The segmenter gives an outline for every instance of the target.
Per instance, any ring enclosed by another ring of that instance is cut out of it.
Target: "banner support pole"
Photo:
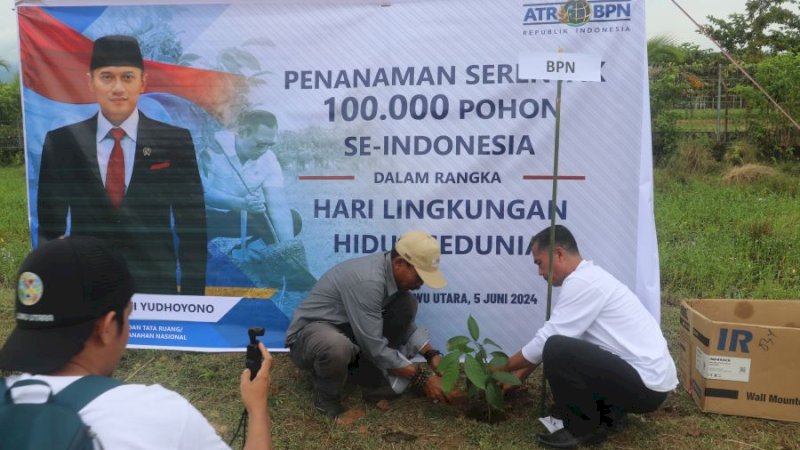
[[[561,104],[562,80],[558,80],[557,85],[555,113],[555,128],[552,193],[552,200],[549,208],[548,208],[551,220],[549,238],[550,242],[548,256],[548,279],[545,322],[550,319],[552,302],[553,274],[553,264],[555,241],[556,209],[558,180],[558,168],[560,136],[560,120]],[[543,418],[545,415],[545,400],[547,389],[544,373],[542,371],[542,379],[540,403],[540,413]]]

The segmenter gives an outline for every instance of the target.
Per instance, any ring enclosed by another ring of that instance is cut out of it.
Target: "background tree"
[[[0,83],[0,165],[18,164],[23,160],[22,128],[22,115],[20,89],[20,79],[18,74],[11,82],[5,83]]]
[[[677,44],[674,38],[664,35],[658,35],[647,40],[647,47],[648,63],[651,67],[682,63],[687,58],[684,49]]]
[[[789,120],[774,107],[763,94],[750,84],[745,84],[737,87],[737,92],[745,98],[750,107],[747,112],[748,118],[748,137],[759,146],[759,159],[770,161],[788,161],[800,159],[800,133]],[[754,67],[753,74],[758,83],[796,120],[800,115],[800,92],[797,88],[800,83],[800,54],[785,53],[765,59]]]
[[[736,13],[729,15],[727,19],[721,19],[711,16],[707,16],[710,24],[703,27],[705,32],[715,39],[724,49],[748,62],[758,62],[766,56],[787,52],[795,53],[800,52],[800,14],[798,7],[800,0],[747,0],[745,7],[745,14]]]

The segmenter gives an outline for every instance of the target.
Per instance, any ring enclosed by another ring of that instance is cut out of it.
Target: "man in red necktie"
[[[100,112],[89,119],[48,132],[42,151],[37,198],[39,243],[67,234],[96,236],[105,240],[125,255],[136,283],[137,292],[148,293],[204,295],[207,249],[206,220],[202,186],[197,166],[194,146],[189,131],[150,119],[137,108],[139,97],[146,89],[147,81],[142,54],[136,38],[114,35],[98,38],[94,44],[87,81],[89,90],[95,95]]]

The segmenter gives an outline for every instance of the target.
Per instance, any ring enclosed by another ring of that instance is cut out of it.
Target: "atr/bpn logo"
[[[591,22],[606,22],[629,21],[631,17],[631,0],[610,1],[606,0],[569,0],[563,3],[524,4],[525,13],[522,25],[545,25],[562,24],[574,27],[580,27]]]
[[[589,22],[592,16],[591,6],[587,0],[568,0],[558,11],[557,16],[560,22],[572,26],[581,26]]]

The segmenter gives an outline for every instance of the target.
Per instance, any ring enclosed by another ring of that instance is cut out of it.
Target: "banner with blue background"
[[[484,334],[512,353],[529,340],[544,321],[547,287],[533,263],[529,247],[530,237],[550,224],[556,115],[556,81],[527,79],[519,71],[520,55],[535,53],[576,53],[600,57],[602,79],[598,82],[565,81],[562,89],[557,219],[575,233],[583,256],[602,266],[634,290],[654,315],[659,316],[659,275],[653,211],[644,0],[496,1],[469,0],[363,1],[232,1],[225,3],[169,1],[136,6],[110,1],[101,7],[54,1],[18,6],[31,230],[35,243],[39,234],[37,199],[43,144],[48,131],[93,117],[99,106],[87,87],[88,62],[94,39],[120,33],[138,38],[148,80],[137,106],[143,115],[190,131],[205,199],[207,237],[205,295],[144,293],[134,295],[130,347],[213,351],[244,350],[249,326],[265,326],[267,346],[280,350],[293,311],[320,275],[338,262],[368,253],[390,250],[396,237],[411,229],[423,229],[438,237],[442,248],[441,268],[450,283],[443,291],[420,289],[418,322],[431,330],[434,345],[442,348],[449,337],[465,333],[467,316],[475,316]],[[246,127],[269,123],[258,142],[245,143]],[[174,263],[178,286],[186,266]],[[181,245],[176,225],[175,249]]]

